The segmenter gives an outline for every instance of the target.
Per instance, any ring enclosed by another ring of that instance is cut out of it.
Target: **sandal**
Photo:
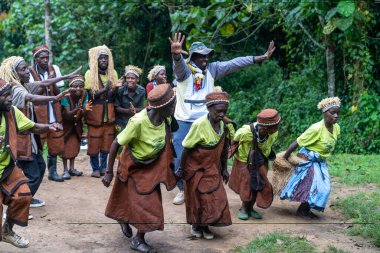
[[[121,229],[123,233],[127,238],[131,238],[133,234],[132,229],[128,223],[120,222],[119,223],[121,227]]]
[[[75,169],[70,169],[69,172],[70,175],[73,176],[82,176],[83,174],[83,172],[79,171],[74,168]]]
[[[131,241],[130,246],[130,247],[133,251],[134,250],[144,253],[156,253],[157,251],[146,243],[145,241],[141,241],[136,238],[135,238]]]

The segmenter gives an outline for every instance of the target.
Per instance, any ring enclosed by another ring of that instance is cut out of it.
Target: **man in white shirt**
[[[30,68],[30,82],[39,81],[59,77],[61,77],[61,73],[58,66],[49,64],[49,48],[44,45],[35,48],[33,51],[34,64]],[[63,153],[64,144],[63,131],[58,131],[56,132],[50,132],[46,134],[41,134],[40,136],[42,147],[47,141],[48,151],[48,179],[58,182],[63,182],[65,178],[57,174],[57,156]],[[44,102],[46,103],[34,104],[35,113],[37,122],[45,124],[58,123],[62,124],[61,108],[59,102]],[[60,92],[59,87],[64,87],[64,81],[60,81],[40,90],[39,95],[52,96],[57,96]]]

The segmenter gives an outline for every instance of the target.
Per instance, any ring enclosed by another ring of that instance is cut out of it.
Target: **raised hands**
[[[169,37],[169,39],[171,46],[171,53],[175,55],[184,54],[188,54],[186,51],[182,50],[182,46],[184,41],[185,41],[185,36],[180,33],[174,33],[172,38]]]
[[[271,57],[272,54],[276,48],[274,46],[274,41],[272,40],[269,44],[268,49],[264,55],[265,55],[267,59]]]
[[[92,111],[92,100],[88,100],[88,102],[87,102],[85,107],[85,111]]]
[[[78,72],[82,69],[82,66],[81,66],[74,71],[64,76],[64,79],[71,79],[78,76]]]

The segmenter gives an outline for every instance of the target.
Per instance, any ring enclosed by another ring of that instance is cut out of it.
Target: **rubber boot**
[[[57,174],[57,156],[54,156],[48,155],[47,159],[48,161],[48,179],[54,181],[58,182],[62,182],[64,181],[63,177]]]

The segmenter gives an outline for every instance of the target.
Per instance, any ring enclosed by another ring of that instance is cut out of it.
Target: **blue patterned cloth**
[[[307,149],[303,147],[299,153],[306,155],[309,160],[299,164],[294,170],[287,185],[283,189],[280,195],[280,200],[288,199],[292,201],[308,202],[311,208],[320,211],[324,211],[326,205],[331,191],[330,178],[326,161],[322,159],[318,153]]]

